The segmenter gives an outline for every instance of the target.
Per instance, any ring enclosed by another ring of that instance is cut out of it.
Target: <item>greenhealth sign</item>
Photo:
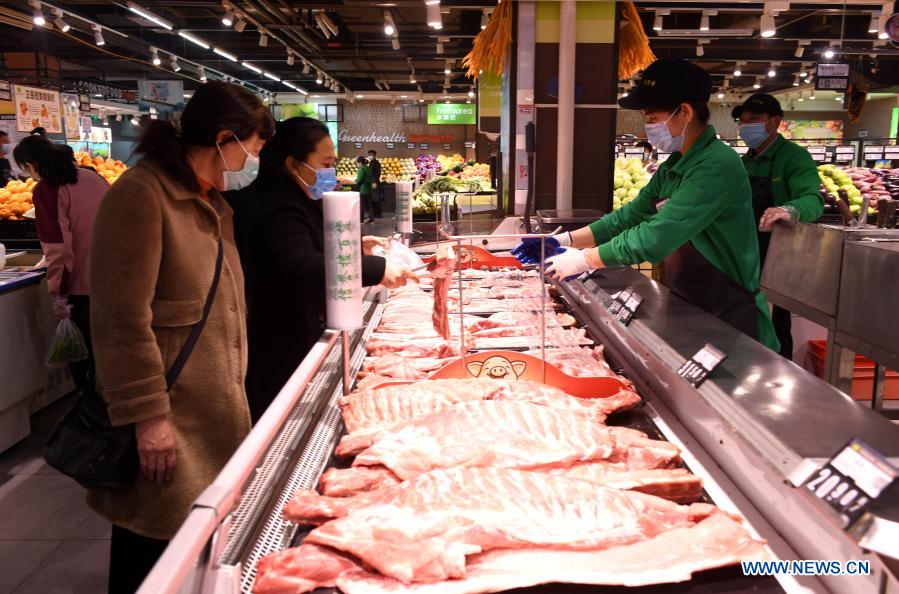
[[[476,112],[474,104],[438,104],[428,104],[428,124],[476,124]]]

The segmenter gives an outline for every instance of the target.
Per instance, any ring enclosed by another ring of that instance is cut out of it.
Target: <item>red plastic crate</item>
[[[853,380],[850,395],[857,400],[871,400],[874,382],[874,362],[864,356],[856,354],[854,366]],[[809,353],[817,376],[823,378],[824,374],[826,355],[826,340],[809,340]],[[899,400],[899,372],[887,370],[884,388],[884,399]]]

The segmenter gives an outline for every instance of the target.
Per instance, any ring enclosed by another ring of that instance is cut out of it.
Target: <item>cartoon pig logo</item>
[[[482,362],[478,361],[468,363],[467,367],[470,373],[477,378],[504,379],[508,379],[512,380],[517,379],[522,375],[527,365],[526,361],[511,361],[505,357],[501,356],[492,356]]]

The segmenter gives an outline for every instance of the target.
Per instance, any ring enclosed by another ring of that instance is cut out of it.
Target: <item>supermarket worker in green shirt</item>
[[[645,70],[635,90],[619,101],[620,107],[642,111],[648,141],[660,151],[671,153],[635,199],[618,210],[581,229],[546,239],[547,275],[557,279],[571,279],[585,271],[607,267],[623,267],[647,261],[663,264],[665,283],[671,291],[775,350],[779,349],[764,295],[759,290],[760,268],[756,225],[752,210],[751,192],[745,169],[735,151],[717,139],[715,129],[708,124],[708,101],[713,83],[703,68],[682,59],[659,59]],[[526,239],[512,251],[523,263],[540,259],[540,239]]]
[[[757,93],[733,109],[732,116],[739,124],[738,135],[750,149],[742,158],[750,181],[754,217],[757,222],[760,259],[763,267],[766,259],[773,224],[787,224],[798,221],[811,223],[823,214],[824,202],[819,191],[819,178],[816,166],[810,154],[803,148],[786,140],[777,132],[784,114],[777,99],[768,94]],[[772,320],[780,346],[780,355],[792,359],[793,347],[790,312],[774,305],[772,313]]]

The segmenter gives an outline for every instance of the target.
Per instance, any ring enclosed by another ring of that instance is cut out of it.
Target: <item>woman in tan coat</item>
[[[109,592],[131,594],[140,584],[187,515],[192,501],[210,484],[248,432],[250,425],[244,383],[247,356],[243,276],[234,242],[232,212],[218,192],[245,184],[255,176],[259,150],[274,131],[273,118],[256,96],[239,87],[223,83],[209,83],[200,87],[186,106],[178,130],[170,123],[155,120],[148,125],[136,150],[144,158],[117,181],[104,198],[94,226],[91,266],[92,285],[91,315],[98,381],[114,426],[134,424],[141,470],[131,489],[90,491],[87,502],[113,524]],[[166,375],[202,313],[213,279],[220,240],[224,251],[221,274],[206,323],[192,352],[174,384],[167,388]]]

